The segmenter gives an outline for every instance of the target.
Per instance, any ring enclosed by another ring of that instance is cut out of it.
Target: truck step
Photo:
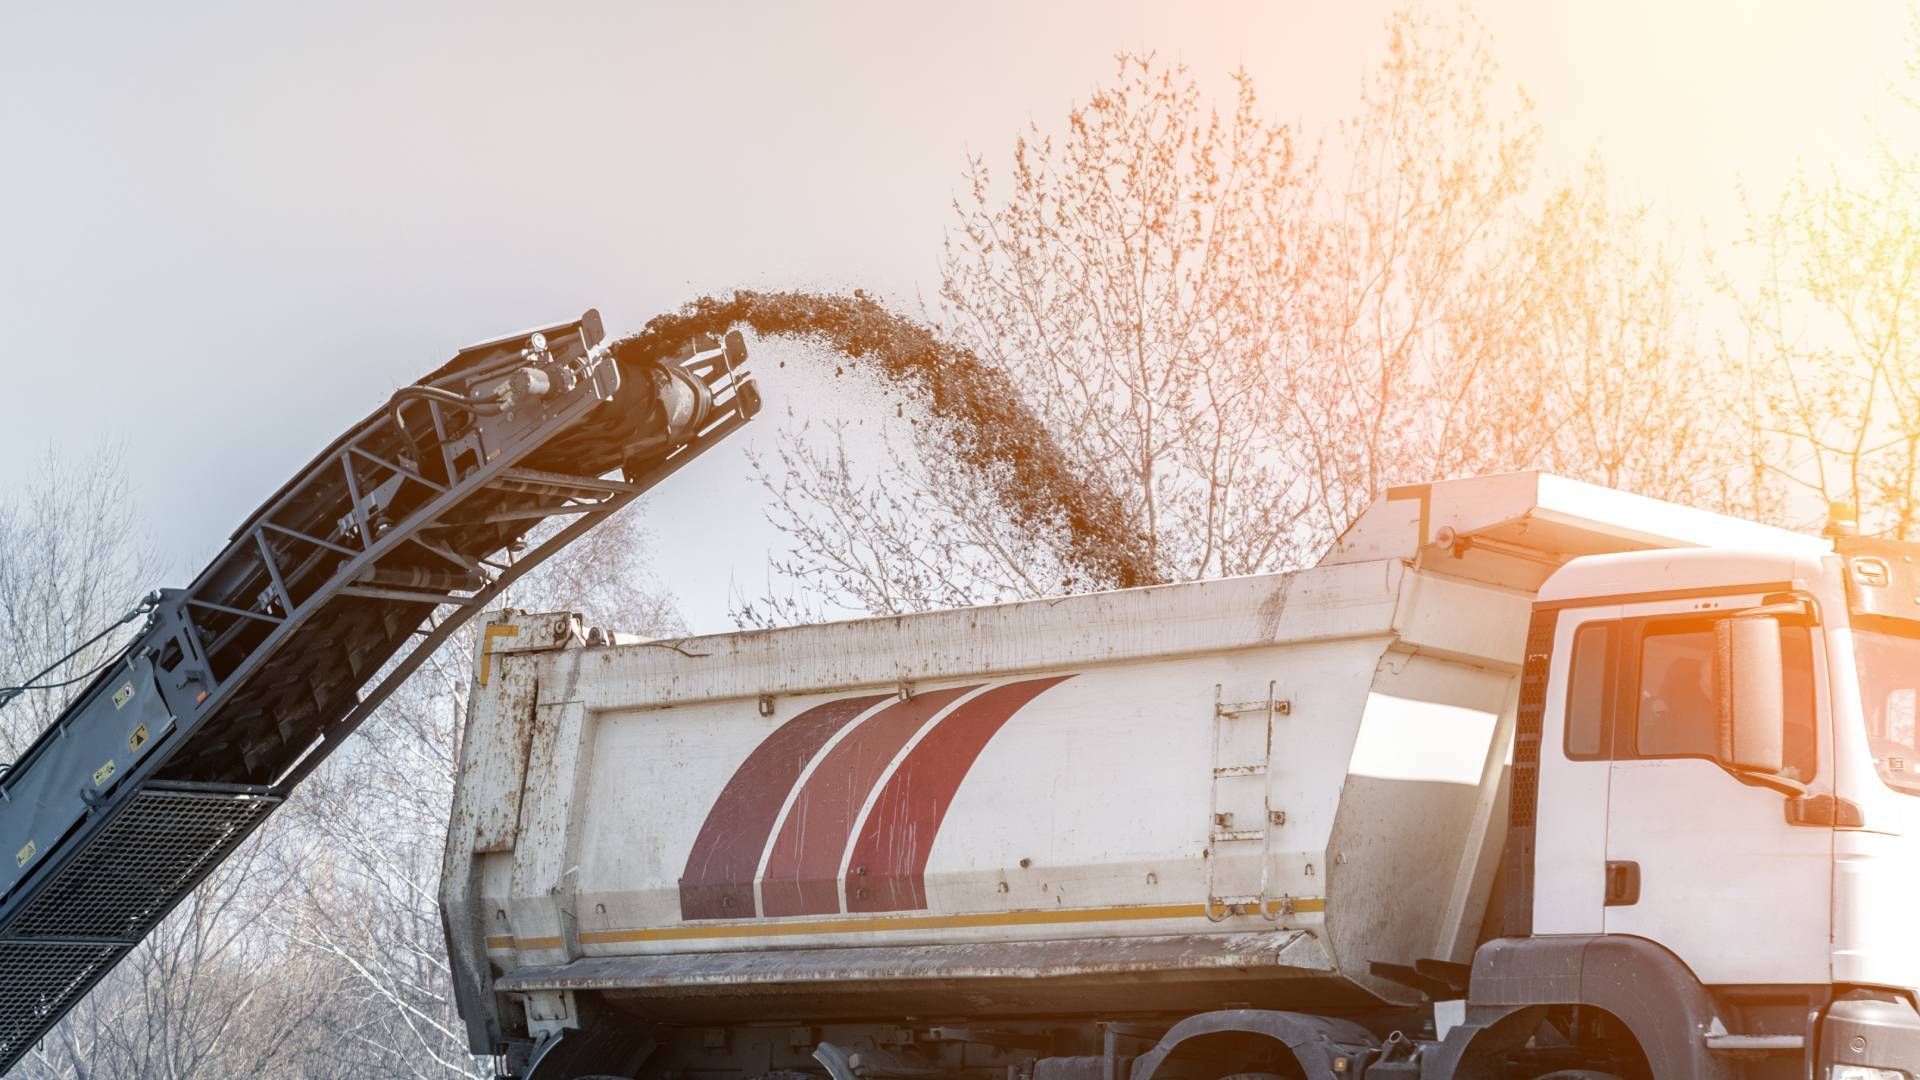
[[[1798,1053],[1803,1050],[1805,1042],[1804,1036],[1796,1034],[1768,1035],[1708,1034],[1703,1038],[1710,1051],[1728,1053]]]

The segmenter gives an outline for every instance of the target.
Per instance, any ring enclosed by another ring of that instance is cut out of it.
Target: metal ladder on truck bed
[[[1291,702],[1277,697],[1277,683],[1269,682],[1264,700],[1224,702],[1220,685],[1215,685],[1215,701],[1211,719],[1208,841],[1203,854],[1207,918],[1217,923],[1238,914],[1258,914],[1271,922],[1294,913],[1291,896],[1272,897],[1273,846],[1277,830],[1286,824],[1285,810],[1274,805],[1274,721],[1291,713]],[[1219,864],[1229,845],[1251,844],[1259,843],[1257,888],[1251,893],[1221,889]],[[1246,750],[1248,742],[1259,747],[1252,759],[1223,763],[1224,744]],[[1222,808],[1222,783],[1251,790],[1237,791],[1230,810]],[[1249,739],[1236,727],[1245,726],[1255,738]],[[1258,807],[1251,805],[1250,795],[1259,794]]]
[[[579,319],[471,346],[340,437],[248,519],[188,588],[155,593],[144,628],[0,777],[0,1072],[6,1071],[460,626],[523,574],[747,422],[760,408],[740,335],[691,342],[675,357],[628,355],[606,342],[597,311]]]

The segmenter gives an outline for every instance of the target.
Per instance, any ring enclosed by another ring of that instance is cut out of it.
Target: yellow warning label
[[[96,788],[102,785],[113,776],[116,770],[116,761],[110,759],[92,774]]]
[[[134,696],[134,689],[132,683],[128,682],[114,692],[112,699],[116,708],[121,708]]]
[[[148,727],[142,722],[130,735],[128,740],[130,752],[136,752],[142,747],[149,737]]]
[[[37,845],[30,839],[19,851],[16,856],[16,862],[18,866],[24,866],[33,858],[37,851]]]

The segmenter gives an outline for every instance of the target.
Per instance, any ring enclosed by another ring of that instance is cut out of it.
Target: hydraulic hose
[[[455,392],[431,386],[408,386],[396,391],[388,402],[388,415],[407,443],[412,453],[415,466],[419,468],[425,459],[418,440],[405,423],[401,406],[404,401],[414,399],[435,401],[476,415],[496,415],[504,411],[504,404],[489,400],[475,401]]]

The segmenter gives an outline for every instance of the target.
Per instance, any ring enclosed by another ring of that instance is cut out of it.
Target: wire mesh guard
[[[0,942],[0,963],[10,975],[0,986],[0,1072],[13,1065],[60,1015],[128,948],[121,945],[62,943]]]
[[[0,969],[9,976],[0,984],[0,1072],[10,1066],[112,965],[278,804],[278,798],[227,790],[142,790],[60,872],[58,877],[0,931]]]
[[[74,1001],[127,950],[127,945],[47,944],[43,942],[0,942],[0,962],[8,971],[8,980],[0,983],[0,1073],[12,1066]]]

